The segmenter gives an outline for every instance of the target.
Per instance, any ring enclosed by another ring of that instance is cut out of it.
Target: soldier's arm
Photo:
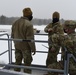
[[[15,23],[12,24],[11,33],[11,38],[14,38],[14,32],[15,24],[14,26]]]
[[[34,40],[34,36],[33,25],[29,25],[27,28],[26,39]],[[35,42],[31,41],[33,42],[28,42],[29,46],[30,44],[31,51],[35,53],[36,51],[36,49]]]
[[[44,29],[45,32],[47,33],[52,32],[52,28],[50,23],[49,25],[47,25]]]

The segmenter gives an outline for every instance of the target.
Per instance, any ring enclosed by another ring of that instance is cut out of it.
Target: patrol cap
[[[60,16],[59,12],[56,11],[52,14],[52,18],[60,18]]]
[[[76,22],[72,20],[66,20],[64,23],[64,27],[71,28],[76,28]]]
[[[29,17],[28,16],[32,15],[32,13],[31,8],[27,7],[29,8],[24,8],[23,11],[23,16]]]

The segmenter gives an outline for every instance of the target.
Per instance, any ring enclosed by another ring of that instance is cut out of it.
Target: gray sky
[[[0,0],[0,16],[3,15],[7,16],[8,17],[13,17],[11,16],[17,17],[18,15],[18,17],[22,16],[22,12],[23,8],[28,7],[30,7],[32,9],[34,18],[36,18],[45,19],[43,18],[47,19],[52,17],[52,13],[55,11],[56,11],[60,12],[61,18],[66,19],[72,19],[76,20],[76,9],[75,11],[76,4],[76,0]]]

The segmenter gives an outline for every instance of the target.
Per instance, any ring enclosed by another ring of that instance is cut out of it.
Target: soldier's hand
[[[55,52],[55,48],[53,46],[50,50],[50,51]]]
[[[36,53],[36,51],[32,51],[32,55],[35,55]]]
[[[48,31],[49,32],[53,31],[52,28],[49,28]]]

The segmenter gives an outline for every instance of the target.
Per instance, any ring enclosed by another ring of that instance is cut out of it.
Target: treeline
[[[14,21],[18,19],[20,17],[7,17],[3,15],[1,15],[0,18],[0,25],[11,25]],[[52,22],[52,19],[42,19],[34,18],[32,21],[33,25],[46,25],[51,22]],[[64,23],[64,19],[61,19],[60,22],[63,23]]]

